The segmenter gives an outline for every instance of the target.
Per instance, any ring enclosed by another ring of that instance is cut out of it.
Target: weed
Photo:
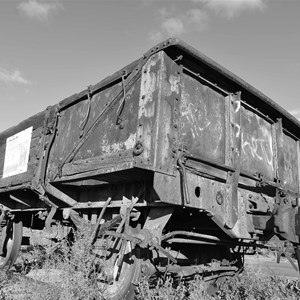
[[[53,247],[44,248],[40,247],[32,248],[30,254],[26,253],[24,266],[20,273],[11,276],[10,272],[0,271],[0,300],[7,300],[82,300],[101,300],[103,292],[99,283],[99,277],[103,263],[95,252],[91,251],[90,242],[90,234],[88,230],[82,230],[75,233],[72,243],[65,240]],[[212,296],[206,293],[207,284],[199,276],[188,282],[174,280],[170,277],[164,281],[160,279],[153,284],[143,280],[138,286],[135,300],[197,300],[201,299],[208,300],[263,300],[300,299],[300,286],[299,282],[278,277],[271,273],[267,274],[252,268],[247,268],[243,273],[229,279],[225,283],[217,285],[217,293]]]
[[[263,273],[258,270],[250,269],[237,276],[234,277],[227,280],[226,284],[219,287],[218,298],[216,299],[229,300],[265,300],[300,299],[300,285],[298,281],[285,279],[282,278],[270,273],[269,274]]]

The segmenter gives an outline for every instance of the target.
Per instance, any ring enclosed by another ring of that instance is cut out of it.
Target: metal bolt
[[[224,204],[223,203],[223,196],[221,192],[219,190],[216,195],[216,202],[220,205]]]
[[[284,197],[286,197],[286,192],[284,191],[280,191],[279,194],[279,196],[283,198]]]

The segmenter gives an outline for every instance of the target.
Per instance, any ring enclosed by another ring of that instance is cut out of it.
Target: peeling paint
[[[153,101],[152,96],[153,92],[156,90],[156,86],[157,82],[156,73],[152,72],[151,73],[151,68],[156,65],[157,61],[155,60],[149,60],[142,70],[141,90],[140,94],[141,94],[140,102],[139,105],[138,118],[141,118],[143,115],[147,117],[150,117],[154,115],[154,106],[148,105]],[[146,106],[151,108],[149,110],[146,109]]]
[[[180,134],[183,144],[196,156],[204,157],[221,163],[225,163],[225,113],[225,101],[224,96],[211,89],[210,87],[204,85],[200,82],[184,74],[183,76],[180,107]]]
[[[235,108],[234,113],[240,112],[239,111],[241,107],[241,101],[237,101],[235,102],[237,107]]]
[[[133,148],[136,142],[136,134],[134,133],[132,133],[125,142],[121,143],[115,143],[109,144],[109,143],[107,140],[104,145],[101,146],[101,148],[102,152],[107,153],[113,153],[117,152],[121,150],[128,150]]]
[[[207,117],[208,114],[205,106],[204,105],[203,110],[200,110],[196,107],[195,107],[194,103],[188,103],[183,99],[187,99],[188,95],[183,93],[182,98],[182,102],[181,113],[182,117],[187,119],[187,124],[188,122],[191,126],[191,132],[194,138],[198,137],[200,132],[204,131],[204,130],[210,126],[211,122]]]
[[[179,93],[179,87],[180,77],[178,76],[171,75],[169,79],[170,87],[171,92]]]

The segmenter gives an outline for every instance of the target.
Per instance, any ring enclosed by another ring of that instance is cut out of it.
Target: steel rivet
[[[224,204],[223,203],[223,197],[222,193],[218,191],[216,195],[216,202],[220,205]]]

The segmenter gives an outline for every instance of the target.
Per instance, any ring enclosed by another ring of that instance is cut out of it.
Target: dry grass
[[[154,288],[150,288],[148,283],[146,282],[141,283],[138,290],[139,294],[136,296],[136,300],[165,300],[169,299],[176,300],[194,300],[198,299],[211,300],[283,300],[287,299],[292,300],[300,299],[300,283],[296,280],[291,280],[285,279],[269,274],[264,273],[259,270],[249,269],[241,274],[229,279],[223,284],[216,288],[217,292],[213,296],[206,293],[204,282],[199,278],[196,279],[191,283],[187,285],[182,282],[175,286],[174,285],[171,279],[164,283],[160,282]]]
[[[101,300],[103,292],[98,285],[98,276],[101,266],[101,262],[88,246],[89,236],[78,233],[71,247],[66,240],[55,249],[35,248],[30,254],[30,265],[28,261],[28,254],[24,255],[24,263],[19,273],[6,272],[2,270],[0,274],[0,300],[72,300]],[[194,300],[198,299],[213,300],[245,300],[262,299],[266,300],[293,299],[300,299],[300,283],[296,280],[289,280],[280,278],[270,273],[268,274],[249,268],[245,272],[230,279],[224,284],[218,287],[217,295],[211,296],[206,293],[206,286],[200,278],[196,278],[188,284],[183,282],[175,283],[170,277],[165,281],[157,281],[154,286],[145,281],[141,282],[137,288],[136,300],[182,300]]]

